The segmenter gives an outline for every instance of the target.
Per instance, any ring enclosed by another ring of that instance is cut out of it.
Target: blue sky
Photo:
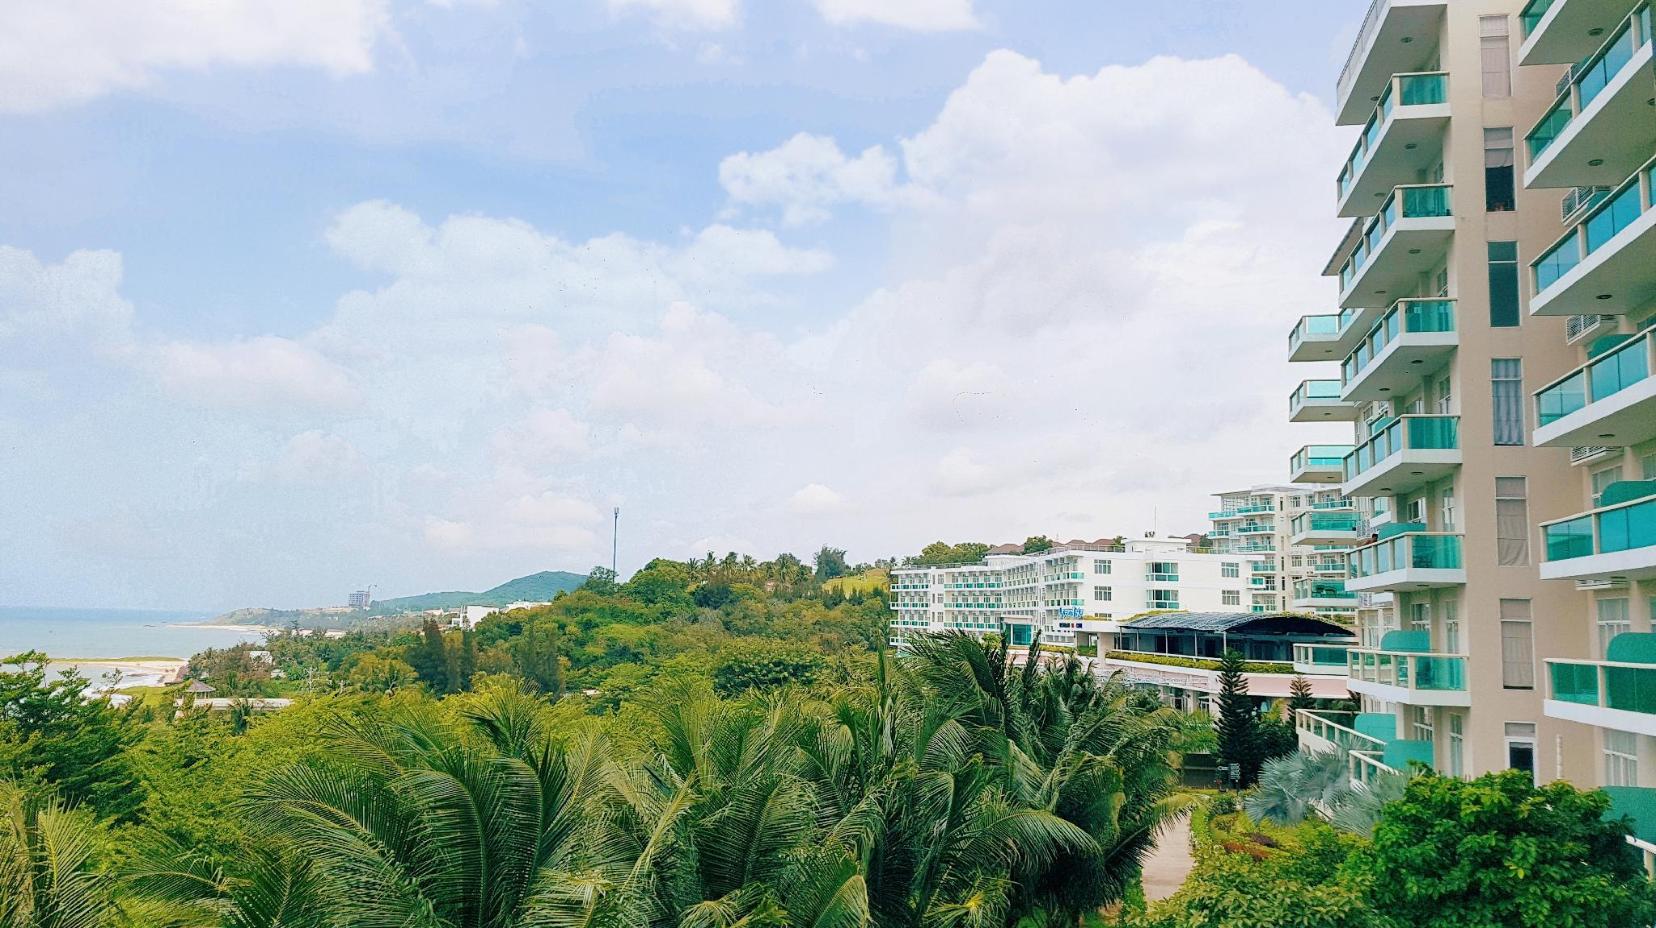
[[[622,565],[736,546],[761,556],[833,542],[860,558],[906,553],[935,538],[991,540],[1200,529],[1211,492],[1278,479],[1293,448],[1336,435],[1286,425],[1283,335],[1301,313],[1327,311],[1333,287],[1315,275],[1339,231],[1329,207],[1334,172],[1350,135],[1331,126],[1327,98],[1363,7],[1359,2],[1093,2],[958,0],[233,1],[209,21],[180,0],[121,5],[78,0],[0,10],[0,601],[13,604],[201,607],[322,605],[370,582],[386,594],[484,586],[534,569],[583,569],[607,559],[609,507],[623,506]]]

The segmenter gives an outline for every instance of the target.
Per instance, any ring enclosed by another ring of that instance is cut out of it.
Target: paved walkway
[[[1194,862],[1190,850],[1189,815],[1182,816],[1162,833],[1154,849],[1144,863],[1142,881],[1147,902],[1154,902],[1171,896],[1184,882],[1194,868]]]

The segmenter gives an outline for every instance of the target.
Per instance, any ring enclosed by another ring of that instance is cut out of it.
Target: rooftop
[[[1154,629],[1216,633],[1247,631],[1269,633],[1351,635],[1350,629],[1308,614],[1289,612],[1264,613],[1244,612],[1175,612],[1150,615],[1124,621],[1121,625],[1122,631]]]

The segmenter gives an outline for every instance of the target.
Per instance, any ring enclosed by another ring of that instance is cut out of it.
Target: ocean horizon
[[[246,641],[262,641],[262,633],[245,629],[201,624],[217,613],[207,611],[8,606],[0,606],[0,658],[33,650],[45,652],[52,661],[158,657],[185,659],[207,648],[225,647]]]

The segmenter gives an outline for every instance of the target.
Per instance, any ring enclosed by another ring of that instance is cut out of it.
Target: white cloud
[[[920,31],[952,31],[978,28],[979,24],[971,0],[814,0],[818,11],[828,22],[837,25],[873,23]]]
[[[699,29],[721,29],[735,25],[739,15],[739,0],[605,0],[610,9],[616,11],[642,10],[661,24],[675,27]]]
[[[845,502],[840,494],[828,487],[819,483],[811,483],[800,488],[791,495],[788,501],[788,511],[796,515],[809,516],[821,515],[838,511],[844,508]]]
[[[719,179],[733,203],[749,206],[780,206],[787,225],[800,225],[827,219],[833,206],[849,201],[882,206],[894,203],[900,197],[896,160],[881,146],[871,146],[852,159],[843,153],[834,139],[800,132],[774,149],[758,153],[742,152],[725,157],[719,167]]]
[[[341,436],[318,430],[308,430],[292,437],[285,446],[274,467],[275,476],[284,481],[298,483],[318,483],[334,481],[361,473],[365,465],[362,456],[351,442]]]
[[[489,511],[464,519],[428,518],[423,533],[426,542],[434,547],[457,554],[528,549],[565,553],[590,551],[597,541],[596,529],[603,521],[603,514],[587,501],[550,491],[525,495],[505,501]]]
[[[531,411],[519,421],[497,430],[493,438],[494,451],[503,459],[529,467],[545,465],[583,454],[589,450],[589,427],[566,410],[539,408]]]
[[[122,255],[109,251],[75,251],[56,265],[44,263],[28,250],[0,245],[0,339],[24,336],[85,336],[104,349],[120,348],[129,338],[133,307],[119,292],[123,271]]]
[[[151,352],[146,362],[162,384],[181,396],[206,405],[245,406],[282,406],[292,404],[323,408],[341,408],[355,404],[360,396],[349,372],[309,346],[287,338],[268,335],[221,343],[175,341],[160,345]]]
[[[1002,483],[997,469],[980,461],[971,453],[960,448],[948,453],[937,462],[933,472],[934,485],[938,493],[946,497],[962,497],[980,494],[994,489]]]
[[[0,3],[0,112],[30,112],[88,100],[106,93],[144,87],[164,71],[235,67],[291,66],[318,69],[339,77],[371,70],[374,44],[390,28],[389,0],[130,0],[113,4],[99,0]]]

